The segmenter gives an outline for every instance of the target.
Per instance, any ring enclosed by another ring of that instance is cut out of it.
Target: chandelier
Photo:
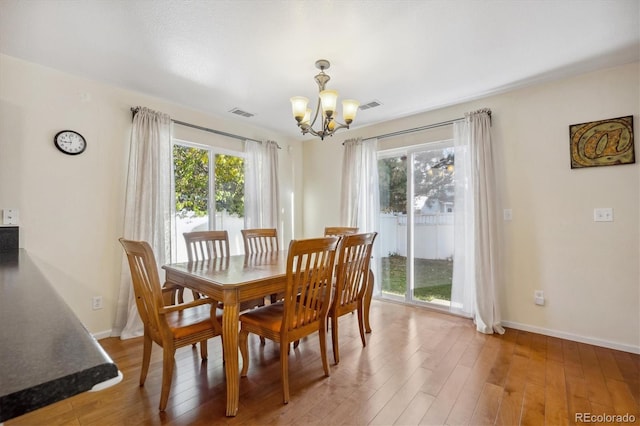
[[[325,74],[324,70],[330,68],[330,62],[321,58],[315,64],[316,68],[320,69],[320,73],[314,77],[319,89],[319,95],[317,107],[312,122],[311,119],[312,111],[307,107],[309,99],[301,96],[297,96],[290,98],[293,115],[303,135],[309,133],[320,138],[322,141],[326,136],[331,136],[338,130],[344,128],[349,128],[355,117],[359,106],[359,102],[351,99],[342,101],[342,109],[344,125],[336,120],[336,107],[338,96],[338,92],[334,90],[329,90],[325,89],[326,83],[330,80],[330,76]],[[320,114],[320,129],[316,131],[313,127],[318,119]]]

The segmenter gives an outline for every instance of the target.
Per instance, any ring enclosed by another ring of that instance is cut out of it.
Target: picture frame
[[[635,156],[633,126],[633,115],[627,116],[569,125],[571,166],[572,169],[635,163]]]

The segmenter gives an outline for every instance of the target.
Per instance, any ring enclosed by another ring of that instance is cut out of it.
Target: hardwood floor
[[[324,378],[316,334],[305,340],[290,355],[291,402],[285,406],[282,401],[278,347],[270,342],[261,347],[257,336],[250,336],[251,362],[248,377],[240,380],[240,408],[237,418],[225,418],[225,391],[220,339],[209,341],[209,361],[201,363],[197,348],[181,348],[176,355],[176,367],[169,402],[165,414],[158,411],[161,382],[162,350],[154,346],[149,374],[144,388],[138,386],[142,347],[141,338],[122,341],[113,337],[99,341],[125,375],[120,384],[99,392],[82,394],[6,422],[6,426],[17,425],[135,425],[140,424],[197,425],[221,424],[242,425],[266,424],[327,425],[463,425],[555,425],[576,424],[576,413],[635,415],[635,424],[640,424],[640,356],[632,354],[510,329],[502,336],[477,334],[470,320],[426,310],[374,300],[371,311],[372,334],[367,335],[368,346],[362,349],[355,315],[345,315],[340,320],[340,365],[331,365],[331,377]],[[330,342],[328,338],[329,359],[332,363]]]

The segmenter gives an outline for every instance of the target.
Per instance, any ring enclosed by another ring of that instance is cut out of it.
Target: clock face
[[[57,148],[62,152],[66,154],[73,155],[77,155],[82,153],[86,148],[86,141],[83,136],[78,133],[74,131],[68,130],[63,130],[65,131],[58,132],[54,138],[54,143]]]

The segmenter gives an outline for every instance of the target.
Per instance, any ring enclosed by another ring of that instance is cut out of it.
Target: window
[[[230,247],[230,255],[242,253],[242,242],[240,230],[244,227],[244,161],[243,154],[226,152],[209,146],[192,144],[181,141],[174,141],[173,149],[174,209],[172,244],[172,260],[178,262],[187,261],[187,255],[182,233],[205,230],[225,230],[229,231]]]
[[[381,297],[405,301],[411,303],[426,303],[450,306],[454,242],[453,228],[455,207],[454,202],[454,150],[452,140],[407,148],[379,152],[378,159],[380,194],[380,234],[378,238],[381,258]]]

